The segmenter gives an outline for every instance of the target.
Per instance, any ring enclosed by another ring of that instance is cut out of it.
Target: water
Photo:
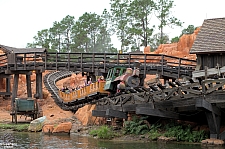
[[[186,144],[168,143],[164,143],[150,142],[146,143],[134,142],[128,141],[130,142],[118,141],[108,141],[98,140],[91,137],[83,136],[79,136],[74,134],[68,135],[45,135],[41,133],[18,132],[15,132],[7,130],[8,131],[0,131],[0,148],[2,149],[7,148],[28,149],[82,149],[203,149],[200,144]]]

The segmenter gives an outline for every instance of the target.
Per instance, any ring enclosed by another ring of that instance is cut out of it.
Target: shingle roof
[[[213,19],[208,19],[204,20],[203,24],[190,51],[190,53],[194,54],[201,53],[212,53],[225,52],[225,18],[215,18]]]
[[[0,49],[1,49],[6,53],[24,53],[39,52],[44,52],[47,50],[44,48],[18,48],[10,47],[2,45],[0,45]]]

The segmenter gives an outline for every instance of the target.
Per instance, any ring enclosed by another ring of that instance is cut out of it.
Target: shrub
[[[190,126],[180,126],[182,125],[175,126],[175,125],[171,127],[171,125],[167,125],[165,128],[165,131],[164,136],[169,137],[176,137],[177,141],[194,142],[199,142],[207,137],[206,136],[206,135],[204,131],[192,131]]]
[[[93,130],[91,130],[89,134],[95,136],[96,136],[101,139],[112,139],[115,135],[115,134],[112,129],[111,127],[107,126],[103,125],[105,126],[98,127],[100,128]]]
[[[158,137],[162,135],[161,134],[159,131],[161,126],[160,124],[158,125],[152,125],[150,128],[149,134],[149,138],[152,140],[157,140]]]
[[[137,134],[135,135],[143,134],[147,133],[149,130],[149,128],[147,124],[143,122],[145,121],[143,120],[137,119],[135,116],[132,121],[126,121],[125,124],[125,134]]]

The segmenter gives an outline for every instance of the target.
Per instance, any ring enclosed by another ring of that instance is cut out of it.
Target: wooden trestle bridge
[[[35,98],[42,98],[42,73],[46,70],[52,70],[50,74],[45,75],[43,80],[46,87],[55,101],[62,109],[67,110],[75,111],[86,104],[97,104],[97,109],[92,112],[93,116],[127,118],[127,113],[132,112],[139,114],[152,116],[186,120],[192,120],[203,123],[208,122],[211,138],[225,138],[224,133],[220,133],[220,128],[221,122],[224,122],[222,115],[224,115],[223,111],[225,107],[224,91],[225,79],[221,78],[211,79],[207,79],[208,70],[203,72],[195,71],[196,67],[196,61],[165,55],[152,54],[134,53],[121,54],[105,53],[50,53],[43,49],[35,49],[31,50],[19,49],[3,46],[0,47],[5,53],[0,56],[0,77],[6,79],[6,92],[0,92],[0,95],[8,96],[12,96],[12,105],[17,95],[19,74],[25,74],[26,76],[28,97],[32,97],[30,76],[32,72],[36,72],[36,91]],[[56,82],[61,79],[71,76],[72,74],[81,72],[91,78],[95,82],[95,76],[101,75],[106,76],[109,69],[118,66],[132,67],[135,61],[141,62],[140,71],[141,86],[136,88],[134,93],[124,93],[109,97],[105,93],[98,90],[100,84],[95,86],[95,91],[82,93],[86,95],[74,100],[67,101],[63,99],[59,92],[59,88],[56,86]],[[144,87],[144,80],[149,73],[153,75],[158,74],[159,78],[164,80],[165,84],[151,84],[147,87]],[[10,91],[10,76],[14,74],[13,91]],[[201,72],[205,75],[200,75],[201,79],[196,79],[192,77],[194,72],[196,76]],[[206,117],[201,115],[206,113]],[[219,67],[217,70],[220,71]]]

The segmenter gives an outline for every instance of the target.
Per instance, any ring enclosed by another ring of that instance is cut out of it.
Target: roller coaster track
[[[64,102],[64,101],[59,95],[59,91],[60,89],[56,86],[56,82],[67,77],[69,77],[74,73],[71,71],[57,71],[49,73],[44,76],[44,84],[49,92],[50,92],[51,96],[54,100],[57,105],[62,109],[65,110],[69,110],[73,112],[75,112],[78,108],[82,107],[86,104],[91,104],[96,102],[95,98],[88,98],[78,99],[68,102]],[[100,97],[99,95],[96,96]]]

